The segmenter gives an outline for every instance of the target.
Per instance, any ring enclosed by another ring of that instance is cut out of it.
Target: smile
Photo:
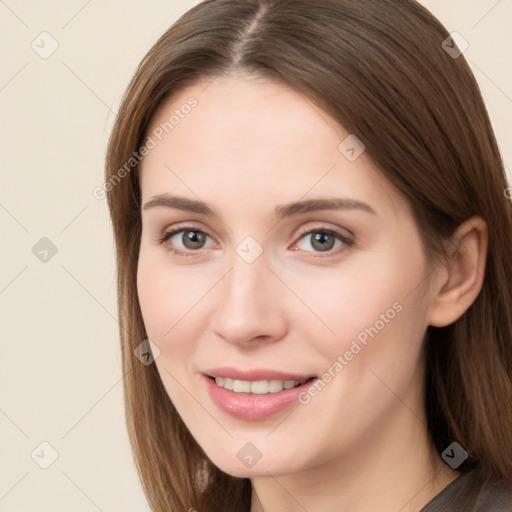
[[[215,381],[218,386],[236,393],[249,393],[261,395],[271,393],[277,393],[285,389],[291,389],[301,385],[308,379],[302,381],[288,380],[266,380],[250,381],[220,377],[216,377]]]
[[[247,421],[265,420],[291,407],[300,405],[299,395],[307,390],[317,377],[312,377],[302,380],[280,380],[276,379],[266,380],[248,380],[234,379],[227,377],[216,377],[204,375],[202,377],[205,383],[210,400],[219,410],[235,418]]]

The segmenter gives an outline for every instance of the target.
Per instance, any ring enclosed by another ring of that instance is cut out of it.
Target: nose
[[[274,342],[284,337],[287,329],[287,320],[285,308],[286,301],[284,295],[287,290],[269,267],[266,258],[262,255],[252,263],[247,262],[236,253],[233,256],[231,269],[218,286],[219,291],[217,296],[218,304],[215,308],[213,318],[213,326],[214,334],[231,344],[248,347]]]

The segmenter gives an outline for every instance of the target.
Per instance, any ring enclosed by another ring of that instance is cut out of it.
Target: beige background
[[[104,154],[107,140],[122,94],[137,64],[159,35],[179,16],[198,1],[113,1],[85,0],[34,2],[23,0],[0,1],[0,39],[3,57],[0,69],[1,155],[0,220],[1,231],[0,298],[2,349],[0,359],[0,510],[5,512],[46,511],[148,511],[131,458],[124,422],[114,274],[113,245],[106,201],[93,198],[92,190],[102,183]],[[512,0],[427,0],[423,1],[450,31],[457,31],[470,43],[465,55],[474,70],[489,109],[505,161],[512,162],[512,108],[511,37]],[[43,263],[31,251],[43,236],[51,240],[58,252]],[[51,49],[52,40],[42,32],[47,31],[58,44],[56,52],[44,60],[31,46],[32,42],[40,53]],[[46,440],[59,456],[46,470],[38,464],[51,461],[52,448],[39,444]]]

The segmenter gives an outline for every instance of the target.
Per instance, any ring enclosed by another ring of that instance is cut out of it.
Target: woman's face
[[[184,89],[161,107],[151,123],[141,175],[143,227],[138,268],[138,294],[148,337],[157,347],[155,363],[168,395],[194,438],[218,468],[236,476],[280,475],[296,473],[355,456],[365,446],[398,430],[418,429],[422,417],[423,355],[421,350],[429,312],[428,273],[418,232],[406,201],[380,175],[368,159],[363,147],[325,112],[288,87],[260,79],[222,77]],[[320,208],[316,201],[333,201]],[[291,387],[311,377],[304,385]]]

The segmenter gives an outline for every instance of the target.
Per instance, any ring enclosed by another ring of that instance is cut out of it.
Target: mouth
[[[297,407],[300,403],[300,397],[317,377],[309,377],[299,380],[280,380],[276,379],[266,380],[244,380],[202,374],[211,401],[223,412],[243,421],[263,421],[276,415],[286,410],[290,407]]]
[[[300,375],[292,375],[274,372],[262,371],[242,372],[230,369],[220,371],[223,375],[202,374],[206,386],[207,392],[213,404],[223,412],[240,420],[249,421],[261,421],[272,417],[292,407],[297,407],[300,403],[300,397],[318,378],[314,376]]]
[[[280,380],[276,379],[266,380],[247,380],[235,379],[227,377],[215,377],[207,375],[207,377],[220,387],[238,394],[247,394],[262,395],[278,393],[284,390],[288,390],[299,387],[314,380],[317,377],[311,377],[300,380]]]

